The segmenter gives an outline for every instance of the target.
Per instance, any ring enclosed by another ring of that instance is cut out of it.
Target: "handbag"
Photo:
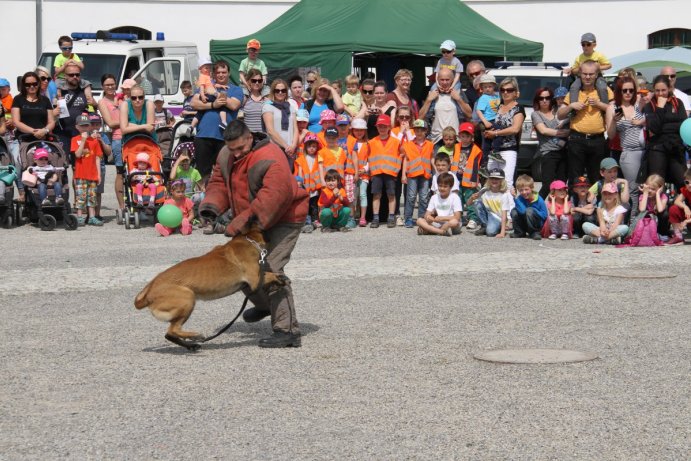
[[[22,183],[27,186],[30,187],[36,187],[38,178],[37,177],[37,176],[32,173],[27,168],[22,174]]]
[[[0,167],[0,180],[7,186],[11,186],[17,178],[15,166],[10,165],[6,167]]]

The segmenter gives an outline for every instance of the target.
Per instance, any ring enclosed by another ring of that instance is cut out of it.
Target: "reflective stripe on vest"
[[[420,146],[413,142],[405,142],[403,146],[408,161],[406,175],[410,177],[424,176],[428,180],[431,176],[431,162],[434,146],[430,141],[426,141]]]

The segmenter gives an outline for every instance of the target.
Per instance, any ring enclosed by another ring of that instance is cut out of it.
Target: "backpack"
[[[654,216],[646,215],[637,221],[633,230],[627,242],[628,246],[637,247],[661,246],[663,244],[658,235],[657,230],[657,221]]]

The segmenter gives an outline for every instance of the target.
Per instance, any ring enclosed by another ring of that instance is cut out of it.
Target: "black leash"
[[[265,272],[269,269],[268,262],[265,260],[268,253],[266,249],[261,247],[257,242],[246,236],[244,237],[259,251],[259,267],[260,271],[259,282],[256,289],[250,294],[251,295],[255,293],[263,287],[265,278]],[[246,295],[242,305],[236,316],[227,324],[212,335],[203,339],[199,342],[204,343],[214,339],[229,329],[238,319],[245,309],[249,300],[249,295]]]

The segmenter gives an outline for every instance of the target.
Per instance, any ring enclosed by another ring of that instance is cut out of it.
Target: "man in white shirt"
[[[430,91],[426,100],[419,113],[419,118],[427,120],[431,128],[429,137],[436,145],[442,138],[442,133],[443,129],[450,126],[457,130],[460,123],[471,118],[472,113],[472,109],[468,103],[464,93],[453,89],[452,85],[454,74],[450,69],[442,68],[437,75],[437,79],[438,89]]]

